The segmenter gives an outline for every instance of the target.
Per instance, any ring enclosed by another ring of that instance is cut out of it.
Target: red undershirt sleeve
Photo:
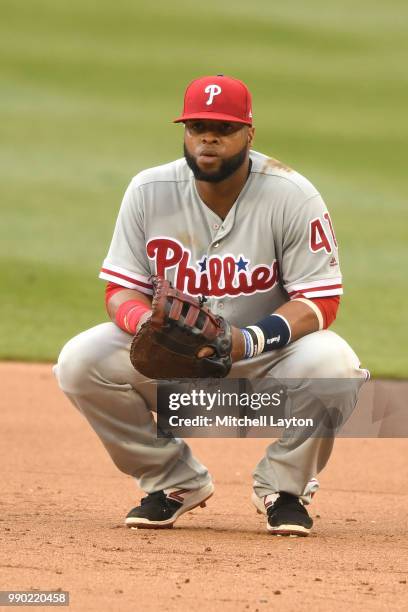
[[[310,299],[319,309],[322,315],[323,319],[323,329],[327,329],[334,321],[336,317],[339,306],[340,300],[340,295],[327,297],[315,298]]]
[[[314,311],[319,322],[319,330],[328,328],[332,324],[336,317],[340,301],[340,295],[311,298],[306,298],[304,295],[297,293],[295,297],[291,299],[294,301],[300,301],[306,304]]]

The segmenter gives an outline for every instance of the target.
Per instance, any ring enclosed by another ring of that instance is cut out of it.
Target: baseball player
[[[222,75],[197,78],[186,88],[183,113],[174,122],[184,124],[184,158],[141,172],[132,179],[123,199],[110,247],[99,276],[106,281],[106,306],[111,320],[86,331],[69,341],[61,352],[55,371],[61,388],[90,423],[119,469],[135,478],[146,495],[126,517],[127,526],[151,528],[172,527],[179,515],[204,504],[214,491],[211,475],[182,439],[157,439],[153,415],[156,399],[154,382],[133,369],[128,356],[132,337],[152,315],[152,275],[159,275],[190,296],[206,296],[208,308],[232,324],[232,377],[270,379],[298,378],[305,381],[318,378],[366,380],[366,374],[348,343],[328,329],[336,316],[342,288],[337,242],[329,212],[319,192],[306,178],[273,158],[253,150],[254,130],[250,91],[242,81]],[[269,445],[254,471],[253,503],[267,518],[267,531],[273,534],[308,535],[313,524],[306,507],[318,485],[316,478],[329,459],[334,439],[307,436],[281,439]],[[336,395],[336,410],[349,414],[356,401],[357,386]],[[306,417],[313,409],[313,396],[296,407],[298,417]],[[199,357],[211,355],[211,349],[203,348]]]

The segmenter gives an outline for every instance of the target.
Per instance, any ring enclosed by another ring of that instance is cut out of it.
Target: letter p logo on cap
[[[206,87],[204,91],[209,94],[209,97],[206,102],[206,105],[211,105],[213,102],[215,96],[219,95],[222,91],[221,87],[219,85],[215,84],[211,84]]]

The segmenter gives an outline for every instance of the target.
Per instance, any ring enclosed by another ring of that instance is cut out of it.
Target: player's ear
[[[255,133],[255,127],[249,127],[248,130],[248,145],[251,145],[253,141]]]

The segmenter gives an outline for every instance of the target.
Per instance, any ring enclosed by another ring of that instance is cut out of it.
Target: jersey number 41
[[[319,217],[314,219],[310,222],[309,241],[310,250],[313,252],[317,252],[324,249],[329,255],[333,250],[330,238],[331,234],[335,248],[337,248],[337,242],[329,213],[325,213],[323,218]]]

